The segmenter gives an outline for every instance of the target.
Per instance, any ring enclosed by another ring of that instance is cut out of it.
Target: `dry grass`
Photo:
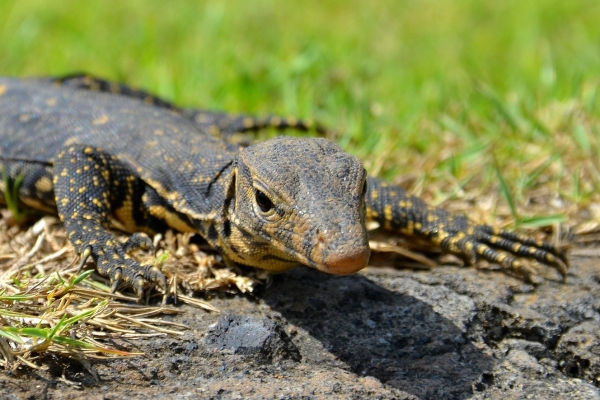
[[[128,292],[111,294],[107,280],[88,269],[81,273],[72,247],[66,239],[63,227],[55,217],[44,217],[27,229],[20,228],[16,225],[10,226],[11,214],[3,210],[3,217],[0,222],[0,365],[11,370],[25,364],[34,368],[44,368],[44,355],[55,354],[85,361],[93,358],[124,357],[139,355],[108,345],[114,337],[140,339],[162,335],[180,335],[187,327],[167,321],[163,316],[179,312],[168,306],[143,306],[135,303],[137,299]],[[168,292],[178,301],[209,311],[219,311],[193,295],[211,290],[234,290],[242,292],[252,291],[257,284],[268,278],[257,272],[240,273],[220,265],[216,256],[202,252],[197,245],[188,243],[191,236],[166,232],[165,237],[155,236],[156,254],[138,254],[140,261],[157,264],[164,272],[169,282]],[[154,291],[147,291],[159,296],[165,295]],[[157,300],[148,299],[151,305]]]

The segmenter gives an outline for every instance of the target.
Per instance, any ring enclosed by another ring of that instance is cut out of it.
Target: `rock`
[[[227,349],[236,354],[252,356],[256,361],[269,362],[283,358],[299,362],[300,356],[297,348],[291,341],[289,337],[283,330],[279,324],[268,318],[258,318],[228,314],[220,317],[216,324],[209,329],[205,338],[205,343],[210,347],[222,350]]]
[[[600,322],[597,320],[585,321],[570,328],[560,339],[557,346],[556,353],[559,360],[561,368],[568,376],[579,377],[600,386]]]
[[[36,398],[41,396],[68,399],[91,397],[147,399],[156,397],[177,398],[284,398],[477,399],[532,398],[599,399],[600,287],[595,259],[572,258],[567,282],[563,283],[551,274],[537,287],[496,272],[448,266],[424,271],[372,268],[353,276],[337,277],[302,268],[274,276],[272,285],[251,296],[216,296],[210,302],[223,313],[210,313],[183,306],[184,311],[169,318],[190,328],[183,337],[158,337],[135,341],[120,339],[114,344],[131,351],[143,351],[146,356],[129,359],[95,361],[91,365],[99,379],[78,361],[61,358],[44,359],[49,370],[15,370],[0,375],[0,398]],[[81,384],[81,389],[71,385],[68,381]]]

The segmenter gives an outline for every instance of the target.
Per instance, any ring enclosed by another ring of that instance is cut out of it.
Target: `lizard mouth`
[[[367,266],[371,252],[368,245],[345,248],[334,251],[323,247],[320,242],[316,244],[307,256],[306,252],[300,252],[293,248],[282,246],[273,246],[281,252],[277,256],[281,263],[281,267],[277,270],[284,270],[299,264],[318,270],[325,273],[336,275],[347,275],[355,273]],[[263,268],[259,263],[256,266]]]
[[[287,253],[298,262],[304,265],[329,274],[340,275],[348,275],[359,271],[367,266],[371,252],[367,243],[362,245],[348,246],[341,246],[336,249],[329,248],[324,241],[318,239],[307,256],[305,252],[300,252],[295,249],[286,249]]]

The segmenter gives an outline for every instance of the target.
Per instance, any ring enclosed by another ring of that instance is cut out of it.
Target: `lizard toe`
[[[139,250],[154,251],[154,246],[152,241],[147,235],[143,233],[137,232],[130,236],[123,245],[123,249],[125,253],[129,253],[135,250]]]

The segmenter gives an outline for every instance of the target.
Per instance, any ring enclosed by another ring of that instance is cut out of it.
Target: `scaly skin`
[[[262,126],[251,116],[233,123],[226,114],[180,109],[147,93],[97,79],[78,75],[55,80],[45,79],[30,80],[0,79],[0,165],[10,181],[22,176],[18,199],[24,204],[44,211],[57,212],[76,251],[93,257],[100,273],[112,279],[114,291],[122,280],[132,286],[140,297],[147,282],[165,286],[164,276],[157,269],[141,265],[127,254],[134,248],[148,246],[147,240],[136,234],[126,244],[118,243],[109,229],[112,220],[117,220],[127,231],[153,234],[169,228],[201,234],[228,261],[276,271],[287,269],[299,263],[330,273],[345,274],[356,272],[367,265],[370,253],[365,225],[368,219],[377,220],[383,228],[425,240],[472,263],[484,258],[526,278],[532,274],[520,258],[531,258],[554,267],[565,277],[567,265],[566,257],[552,245],[474,222],[468,219],[425,204],[422,200],[376,178],[368,178],[360,161],[325,139],[280,137],[243,148],[214,137],[209,131],[218,124],[221,133],[235,133]],[[304,127],[298,122],[285,124],[271,117],[269,125]]]
[[[109,81],[85,74],[72,74],[57,78],[41,78],[40,82],[50,82],[57,86],[116,94],[138,99],[148,104],[178,112],[196,122],[200,129],[208,131],[215,136],[219,136],[227,140],[237,134],[269,128],[282,130],[287,129],[293,129],[301,131],[313,130],[324,135],[327,131],[324,127],[309,120],[303,120],[292,117],[283,117],[274,115],[262,117],[246,114],[233,114],[222,112],[197,109],[188,109],[182,108],[142,90],[136,89],[126,85]]]

